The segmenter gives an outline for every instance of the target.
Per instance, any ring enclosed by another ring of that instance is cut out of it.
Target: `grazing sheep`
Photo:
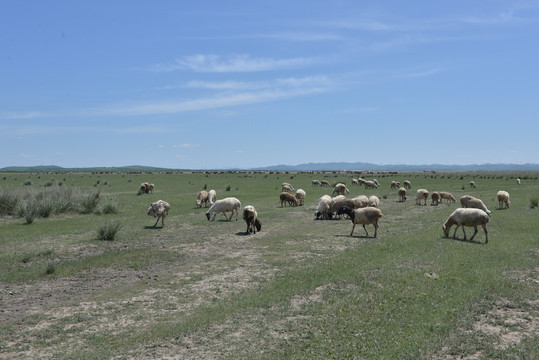
[[[440,193],[435,191],[431,195],[431,201],[432,199],[431,205],[433,206],[437,206],[440,202]]]
[[[316,213],[315,214],[317,220],[321,217],[323,218],[321,219],[329,219],[330,217],[329,213],[331,206],[332,200],[330,196],[329,195],[325,195],[320,198]]]
[[[322,186],[327,186],[329,187],[330,185],[328,181],[324,180],[322,180],[321,183]]]
[[[504,204],[506,208],[509,208],[510,204],[511,204],[509,199],[510,197],[508,192],[506,191],[498,191],[497,196],[499,203],[499,207],[501,210],[504,206]]]
[[[150,183],[148,186],[148,190],[147,188],[148,193],[153,193],[155,186],[153,183]]]
[[[236,215],[236,222],[238,218],[238,212],[241,207],[241,202],[237,198],[233,197],[229,197],[227,198],[215,201],[215,202],[209,209],[206,213],[207,220],[210,220],[210,216],[213,214],[212,220],[215,220],[215,218],[218,213],[222,213],[229,222],[234,214],[235,211]],[[228,212],[232,212],[229,219],[226,214]]]
[[[400,187],[398,190],[399,200],[401,202],[405,202],[407,198],[406,197],[406,189],[404,187]]]
[[[337,215],[338,210],[343,207],[348,207],[354,209],[356,206],[356,202],[352,199],[347,198],[343,195],[339,195],[333,198],[332,197],[331,207],[329,211],[330,215],[332,218],[334,214],[340,218],[340,215]]]
[[[398,189],[400,187],[400,183],[395,181],[391,181],[390,185],[390,189]]]
[[[456,200],[452,194],[448,192],[440,192],[440,203],[442,203],[442,199],[446,199],[448,203],[455,203],[456,201]]]
[[[372,188],[376,188],[379,186],[373,181],[366,181],[364,182],[365,188],[365,189]]]
[[[150,184],[146,182],[143,182],[142,184],[141,182],[137,195],[140,195],[149,193],[149,188]]]
[[[424,205],[426,205],[429,193],[426,189],[418,189],[416,193],[416,205],[421,205],[421,201],[423,198],[424,202]]]
[[[489,216],[491,216],[491,211],[487,209],[483,202],[479,199],[469,195],[465,195],[460,198],[460,202],[462,207],[465,208],[473,208],[480,209],[485,212]]]
[[[251,205],[247,205],[244,209],[243,214],[243,218],[246,222],[247,226],[246,234],[249,234],[251,232],[256,235],[256,231],[260,231],[261,229],[261,224],[257,217],[258,215],[256,209]]]
[[[216,195],[216,191],[212,189],[208,192],[208,202],[211,207],[215,202],[217,200]]]
[[[197,208],[201,208],[203,203],[204,203],[204,207],[207,207],[208,197],[208,192],[204,190],[197,192],[196,201],[196,206]]]
[[[470,181],[470,187],[472,188],[476,188],[476,185],[474,181]]]
[[[458,208],[451,214],[444,224],[442,228],[445,236],[448,237],[451,226],[456,225],[455,230],[453,236],[454,239],[456,234],[457,229],[461,226],[464,234],[464,240],[467,240],[466,235],[464,227],[474,227],[474,233],[469,241],[473,240],[478,231],[477,226],[480,225],[482,226],[485,233],[485,243],[488,243],[488,233],[485,225],[489,222],[489,216],[482,210],[474,208]]]
[[[521,183],[521,179],[519,178],[517,178],[516,181],[519,186]]]
[[[312,186],[320,186],[322,185],[320,181],[318,180],[312,180]]]
[[[336,184],[332,193],[332,196],[338,195],[342,195],[349,194],[349,189],[347,189],[346,185],[341,183],[337,183],[339,184]]]
[[[296,197],[299,203],[299,206],[303,206],[304,204],[306,194],[304,190],[303,189],[300,189],[296,190]]]
[[[354,178],[352,178],[351,181],[352,185],[357,185],[359,184],[359,180]]]
[[[367,237],[369,235],[365,225],[372,224],[375,228],[374,239],[377,235],[377,230],[379,226],[378,221],[383,215],[381,211],[377,208],[372,207],[368,207],[356,209],[352,209],[348,207],[343,207],[336,213],[339,215],[343,214],[347,214],[352,222],[353,226],[350,236],[353,236],[354,229],[356,224],[362,224],[365,231]]]
[[[354,208],[361,208],[369,206],[370,201],[368,197],[364,195],[360,195],[352,199],[353,200],[355,205]]]
[[[285,191],[281,193],[280,196],[281,207],[283,207],[283,204],[288,203],[290,207],[291,206],[298,206],[298,201],[295,195],[291,193]]]
[[[378,197],[374,195],[373,195],[369,197],[369,205],[370,207],[374,207],[378,208],[380,204],[380,201]]]
[[[162,227],[164,227],[164,220],[166,216],[167,216],[170,209],[170,204],[167,202],[162,200],[158,200],[150,205],[149,209],[148,207],[147,215],[155,217],[157,217],[157,220],[153,227],[157,227],[156,226],[159,221],[160,218],[162,222]]]
[[[411,182],[409,180],[405,180],[403,183],[404,188],[411,189]]]
[[[294,190],[293,186],[291,184],[287,183],[282,183],[282,192],[293,192]]]
[[[377,187],[381,185],[380,184],[376,179],[371,180],[376,184]]]

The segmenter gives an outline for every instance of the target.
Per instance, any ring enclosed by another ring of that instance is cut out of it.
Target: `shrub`
[[[231,185],[227,185],[226,189],[227,193],[229,191],[231,191]]]
[[[530,199],[530,205],[532,209],[537,208],[539,204],[539,199],[537,198],[534,198]]]
[[[99,201],[99,192],[98,192],[91,194],[82,199],[80,203],[80,208],[79,212],[83,214],[88,214],[93,212],[97,206]]]
[[[30,180],[26,180],[24,183],[25,186],[31,186],[32,185],[32,181]]]
[[[111,241],[115,239],[117,234],[121,228],[122,227],[120,223],[116,221],[106,221],[102,226],[98,228],[98,236],[97,234],[98,240]]]
[[[46,269],[45,272],[46,275],[50,275],[54,273],[56,270],[56,268],[54,264],[48,264]]]
[[[29,201],[25,206],[21,208],[22,217],[24,217],[27,224],[32,224],[35,219],[39,215],[39,211],[38,207],[34,201]]]
[[[109,202],[105,204],[104,204],[102,209],[102,213],[105,214],[114,214],[118,213],[118,205],[115,203]]]
[[[19,198],[19,194],[14,192],[0,190],[0,215],[15,215],[20,201]]]

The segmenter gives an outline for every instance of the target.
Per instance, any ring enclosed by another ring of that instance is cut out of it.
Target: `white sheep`
[[[261,222],[259,221],[257,212],[255,208],[251,205],[247,205],[244,209],[243,214],[243,218],[246,222],[247,226],[246,234],[249,234],[251,232],[256,235],[256,231],[260,231],[261,229]]]
[[[468,195],[465,195],[460,198],[461,207],[466,208],[473,208],[480,209],[485,212],[489,216],[491,216],[491,212],[484,204],[481,200],[472,196]]]
[[[368,207],[356,209],[352,209],[348,207],[343,207],[336,213],[339,215],[343,214],[347,214],[352,222],[353,226],[350,236],[353,236],[354,229],[356,224],[362,224],[367,236],[369,236],[366,225],[372,224],[375,228],[374,239],[377,235],[377,230],[379,226],[378,221],[383,215],[381,211],[377,208],[373,207]]]
[[[333,214],[337,214],[338,210],[342,208],[343,207],[349,207],[353,209],[356,208],[356,202],[352,199],[347,198],[343,195],[339,195],[331,199],[333,200],[332,201],[331,206],[329,213],[331,219],[333,216]],[[340,214],[339,217],[340,219]]]
[[[395,181],[391,181],[390,185],[390,189],[398,189],[400,186],[400,182]]]
[[[424,200],[424,205],[426,205],[429,193],[426,189],[418,189],[416,193],[416,205],[421,205],[421,200]]]
[[[406,200],[406,189],[404,187],[400,187],[398,190],[399,200],[401,202],[405,202]]]
[[[489,222],[489,217],[483,210],[474,208],[458,208],[451,214],[444,224],[442,228],[445,236],[448,237],[451,226],[456,225],[455,230],[453,236],[454,239],[456,234],[457,229],[461,226],[464,234],[464,240],[466,240],[466,235],[464,227],[474,227],[474,233],[469,241],[473,240],[478,231],[477,226],[480,225],[482,226],[485,234],[485,243],[488,243],[488,233],[485,225]]]
[[[215,202],[209,209],[206,213],[207,218],[209,221],[212,214],[213,214],[212,220],[215,220],[215,218],[218,213],[222,213],[229,222],[234,214],[235,211],[236,215],[236,222],[238,218],[238,212],[241,207],[241,202],[237,198],[233,197],[229,197],[227,198],[215,201]],[[226,214],[228,212],[232,212],[229,219]]]
[[[372,188],[376,188],[379,186],[373,181],[366,181],[364,182],[365,188],[365,189]]]
[[[284,191],[280,193],[280,199],[281,207],[283,207],[283,203],[284,204],[288,203],[290,207],[291,206],[298,206],[298,201],[295,195],[291,193]]]
[[[378,179],[374,179],[372,180],[376,185],[377,187],[381,185],[380,184],[377,180]]]
[[[502,191],[498,191],[497,196],[497,198],[499,202],[499,207],[500,209],[504,207],[504,206],[508,209],[511,203],[509,199],[510,199],[509,193],[506,191],[500,190]]]
[[[149,193],[149,189],[150,185],[148,182],[144,182],[140,184],[139,189],[137,195],[140,195]]]
[[[373,195],[369,197],[369,205],[370,207],[374,207],[379,208],[380,204],[380,200],[377,196]]]
[[[153,193],[155,186],[153,183],[150,183],[148,186],[148,190],[147,188],[148,193]]]
[[[349,194],[349,189],[347,189],[346,185],[341,183],[339,183],[335,185],[333,190],[332,192],[332,196],[338,195],[342,195]]]
[[[293,192],[294,190],[293,186],[291,184],[284,182],[286,183],[282,183],[282,192]]]
[[[370,201],[368,197],[364,195],[358,195],[351,200],[353,200],[355,205],[354,208],[361,208],[369,206]]]
[[[446,199],[448,203],[455,203],[456,201],[455,197],[450,193],[448,192],[440,192],[440,203],[442,203],[442,199]]]
[[[322,185],[320,181],[318,180],[312,180],[312,186],[320,186]]]
[[[148,207],[147,215],[155,217],[157,217],[157,220],[153,227],[157,227],[156,226],[159,221],[160,218],[162,222],[162,227],[164,227],[164,220],[166,216],[167,216],[170,209],[170,204],[167,202],[162,200],[158,200],[150,205],[149,209]]]
[[[200,191],[199,191],[196,196],[196,207],[201,209],[203,202],[206,208],[207,205],[208,199],[208,192],[204,190]]]
[[[441,197],[439,192],[434,191],[431,195],[431,205],[436,206],[440,203],[440,199]]]
[[[521,183],[521,179],[519,178],[517,178],[516,181],[519,186]]]
[[[404,188],[412,189],[411,188],[411,182],[409,180],[405,180],[403,183]]]
[[[208,192],[208,202],[211,207],[215,202],[217,199],[216,195],[216,191],[212,189]]]
[[[476,188],[476,185],[474,181],[470,181],[470,187],[472,188]]]
[[[357,185],[359,184],[359,180],[354,178],[352,178],[351,181],[352,185]]]
[[[330,185],[328,181],[326,180],[322,180],[321,182],[321,186],[327,186],[329,187]]]
[[[323,218],[321,219],[326,219],[330,218],[329,211],[331,207],[332,200],[330,196],[329,195],[325,195],[320,198],[316,213],[315,212],[316,219]]]
[[[300,206],[303,206],[305,201],[306,193],[303,189],[297,189],[296,192],[296,197],[298,201]]]

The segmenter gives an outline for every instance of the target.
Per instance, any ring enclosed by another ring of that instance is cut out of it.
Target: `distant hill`
[[[461,165],[432,164],[418,165],[394,164],[378,164],[358,162],[353,163],[341,162],[329,162],[327,163],[310,163],[294,165],[280,165],[243,169],[203,169],[206,170],[247,170],[260,171],[264,170],[271,171],[329,171],[337,169],[341,170],[374,171],[423,171],[427,170],[446,171],[539,171],[539,164],[483,164]],[[0,168],[0,172],[149,172],[189,170],[187,169],[176,169],[145,166],[138,165],[115,167],[64,168],[52,165],[46,166],[16,166]]]

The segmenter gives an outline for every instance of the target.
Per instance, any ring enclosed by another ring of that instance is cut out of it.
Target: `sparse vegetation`
[[[99,227],[97,232],[98,234],[98,239],[101,240],[107,241],[111,241],[115,240],[117,234],[120,230],[122,226],[120,222],[116,221],[106,221],[104,224]]]

